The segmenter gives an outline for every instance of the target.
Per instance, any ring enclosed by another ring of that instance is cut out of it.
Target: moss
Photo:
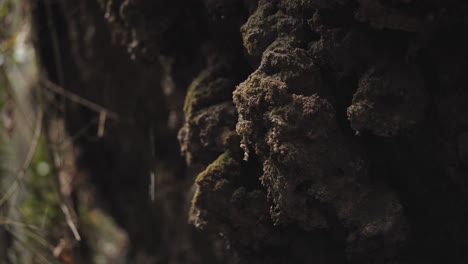
[[[221,153],[232,146],[236,145],[237,137],[235,133],[235,125],[237,118],[237,114],[232,103],[232,92],[235,87],[235,83],[230,64],[222,62],[208,67],[199,74],[192,82],[187,92],[183,109],[185,116],[185,123],[179,132],[178,137],[181,147],[181,151],[189,165],[198,164],[202,164],[207,165]]]
[[[234,176],[233,174],[238,174],[240,163],[232,157],[231,151],[227,151],[222,154],[202,172],[198,175],[195,181],[196,184],[201,185],[208,181],[210,182],[214,180],[214,178],[219,178],[220,174]],[[231,178],[233,177],[228,177]]]
[[[185,99],[183,110],[186,117],[188,120],[193,114],[193,113],[206,107],[214,104],[229,100],[231,97],[231,92],[234,90],[235,86],[234,82],[228,77],[224,75],[224,65],[216,65],[203,70],[192,82],[188,89]]]
[[[203,94],[203,88],[207,89],[205,88],[207,87],[203,85],[206,79],[209,75],[210,71],[209,69],[206,69],[200,73],[193,81],[190,85],[187,92],[183,108],[186,117],[187,117],[191,116],[192,112],[193,105],[196,104],[197,100],[199,100],[200,95]]]
[[[233,190],[232,186],[233,180],[239,176],[240,168],[240,163],[235,159],[230,151],[227,151],[222,154],[214,161],[202,172],[197,177],[195,181],[197,188],[191,202],[191,207],[189,211],[189,221],[193,223],[196,227],[203,229],[210,218],[217,218],[216,213],[219,209],[228,207],[229,199]]]

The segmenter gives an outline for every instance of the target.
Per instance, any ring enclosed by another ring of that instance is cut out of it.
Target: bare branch
[[[119,115],[116,113],[104,107],[84,98],[76,94],[71,92],[56,84],[48,80],[42,78],[41,82],[46,88],[56,93],[61,95],[71,101],[81,105],[85,107],[98,113],[102,113],[103,112],[107,113],[107,116],[112,119],[117,120],[119,119]]]

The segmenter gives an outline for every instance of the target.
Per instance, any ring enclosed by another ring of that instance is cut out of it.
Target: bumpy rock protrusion
[[[276,32],[276,38],[265,50],[259,67],[247,80],[240,84],[234,93],[234,99],[239,115],[237,130],[247,160],[251,154],[258,155],[263,162],[262,184],[267,188],[269,197],[273,205],[270,212],[272,219],[277,226],[297,225],[304,230],[314,231],[344,228],[348,231],[347,250],[349,260],[369,263],[393,257],[400,248],[400,242],[406,238],[406,221],[400,204],[395,194],[388,188],[378,188],[369,182],[368,158],[357,144],[343,133],[342,129],[338,124],[335,109],[331,101],[320,94],[327,94],[327,87],[322,84],[321,70],[313,63],[313,56],[301,47],[296,32],[289,32],[285,30]],[[278,7],[285,21],[294,21],[298,24],[302,23],[296,8],[281,9],[285,6],[282,1]],[[249,37],[252,31],[261,30],[263,23],[259,21],[258,29],[252,20],[248,22],[250,31],[244,33],[244,39]],[[316,42],[315,57],[319,57],[325,48]],[[347,75],[351,66],[344,65]],[[376,250],[378,260],[372,258]],[[271,14],[263,12],[267,19]],[[269,8],[272,3],[264,3]]]
[[[232,92],[235,87],[233,78],[230,74],[232,71],[227,63],[220,63],[209,67],[205,70],[193,81],[188,90],[185,101],[184,109],[186,122],[179,132],[179,139],[182,153],[185,157],[188,164],[201,163],[207,164],[214,160],[218,155],[226,150],[238,145],[238,137],[234,131],[235,123],[237,116],[234,105],[230,102]]]
[[[427,103],[427,95],[424,86],[424,79],[421,71],[417,68],[404,64],[396,64],[385,67],[374,67],[365,73],[359,82],[359,87],[353,98],[353,104],[349,107],[347,112],[352,128],[357,131],[367,130],[379,136],[394,136],[405,130],[409,129],[422,121]]]
[[[269,220],[267,212],[268,208],[265,194],[260,190],[248,190],[242,186],[241,175],[241,165],[240,156],[228,151],[222,154],[203,171],[197,177],[195,181],[197,190],[192,200],[190,219],[197,227],[208,230],[227,238],[227,243],[235,243],[242,251],[242,247],[254,244],[259,244],[271,231],[266,224]],[[243,237],[243,239],[234,239],[237,237]]]

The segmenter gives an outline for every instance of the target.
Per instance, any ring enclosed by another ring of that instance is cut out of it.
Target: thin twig
[[[28,228],[35,230],[41,230],[37,226],[24,223],[16,221],[5,219],[6,220],[0,219],[0,226],[3,225],[9,225]]]
[[[117,120],[119,119],[119,115],[116,113],[102,106],[84,98],[76,94],[71,92],[56,84],[48,80],[44,79],[41,80],[41,81],[47,89],[48,89],[58,94],[59,94],[73,102],[74,102],[83,106],[98,113],[102,113],[103,112],[107,113],[107,116],[112,119]]]
[[[107,113],[106,111],[101,111],[99,115],[99,123],[98,130],[97,134],[99,138],[102,138],[104,134],[105,125]]]
[[[73,135],[71,136],[69,141],[65,141],[60,147],[61,149],[65,149],[69,147],[74,143],[82,136],[83,136],[88,129],[95,123],[98,121],[98,118],[96,117],[91,120]]]
[[[67,224],[71,230],[73,234],[76,241],[81,241],[81,237],[76,226],[73,221],[67,206],[64,203],[63,205],[62,203],[61,208],[65,216]]]
[[[60,199],[62,203],[60,207],[63,213],[67,224],[73,234],[76,241],[80,241],[81,239],[77,228],[72,218],[72,212],[74,217],[76,214],[70,205],[71,201],[60,191],[60,182],[59,175],[60,169],[63,164],[59,164],[55,162],[52,162],[52,175],[57,175],[54,178],[54,182]],[[50,134],[47,130],[45,134],[45,139],[48,153],[51,158],[54,156],[54,152],[51,148],[52,145],[49,138]],[[46,130],[50,129],[50,125],[46,125]]]

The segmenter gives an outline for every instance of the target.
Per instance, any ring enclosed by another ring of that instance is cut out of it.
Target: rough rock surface
[[[114,217],[125,217],[121,224],[146,252],[152,252],[161,263],[465,263],[468,259],[465,250],[468,245],[468,195],[467,191],[468,145],[468,94],[466,90],[468,61],[467,42],[463,37],[467,29],[467,2],[459,0],[302,0],[216,1],[88,0],[79,5],[70,0],[62,0],[61,8],[78,11],[65,15],[57,9],[58,22],[63,15],[67,23],[60,33],[64,46],[71,45],[73,52],[65,56],[69,64],[67,81],[75,92],[97,96],[94,87],[110,86],[117,90],[110,105],[130,119],[137,119],[137,126],[129,125],[122,134],[106,135],[98,148],[85,139],[75,143],[88,154],[98,149],[115,153],[114,161],[133,158],[120,166],[128,168],[128,173],[116,173],[118,179],[140,179],[134,189],[117,184],[108,190],[105,184],[112,177],[96,176],[96,183],[103,188],[104,197],[112,202],[116,191],[140,201],[147,171],[135,169],[139,160],[130,154],[148,146],[147,142],[139,137],[154,127],[156,157],[144,157],[147,167],[156,168],[158,199],[152,206],[113,208]],[[140,223],[132,221],[132,214],[147,212],[150,207],[153,234],[140,230]],[[107,175],[103,167],[86,158],[82,165],[94,175]],[[128,53],[118,53],[123,63],[115,65],[110,46],[117,50],[120,44]],[[67,119],[71,132],[81,127],[87,120]],[[108,23],[97,28],[109,38],[92,33],[95,22]],[[134,83],[121,80],[123,75],[136,81],[141,93],[133,92]],[[49,62],[50,78],[54,80],[54,64]],[[185,160],[178,157],[177,137]],[[105,59],[99,59],[96,51],[107,51]],[[78,116],[85,110],[75,109],[71,116]],[[90,31],[88,40],[76,38]],[[139,98],[131,104],[125,104],[127,98]],[[45,61],[51,51],[41,50]],[[188,219],[200,232],[185,224]],[[141,76],[143,67],[150,72]],[[99,47],[104,38],[107,46]],[[79,71],[81,78],[71,74]]]

